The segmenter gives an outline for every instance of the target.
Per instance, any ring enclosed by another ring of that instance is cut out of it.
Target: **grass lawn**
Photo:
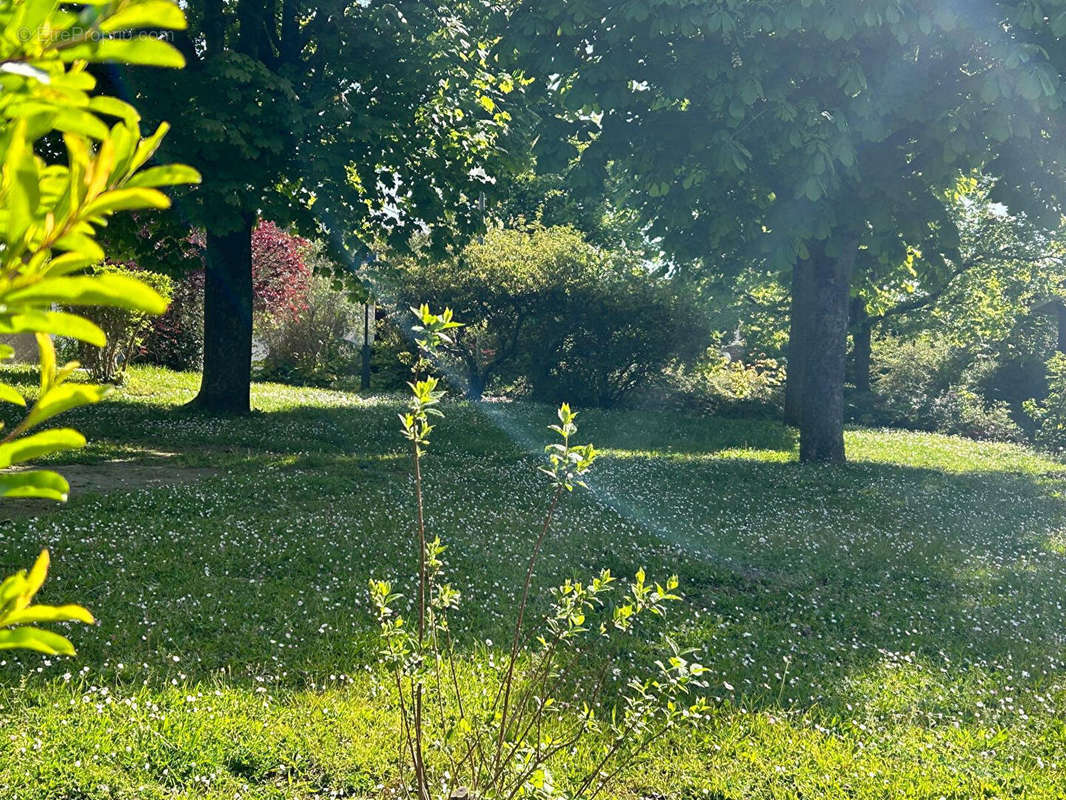
[[[776,424],[591,410],[579,416],[580,435],[604,450],[586,492],[568,497],[537,577],[540,587],[605,566],[624,575],[644,564],[652,577],[678,572],[687,603],[670,621],[710,671],[715,713],[705,731],[663,742],[627,780],[623,797],[715,798],[1066,798],[1066,472],[1062,465],[1017,447],[902,432],[851,430],[847,468],[799,466],[793,432]],[[258,385],[253,417],[225,422],[171,411],[195,391],[196,376],[138,368],[110,402],[69,416],[93,440],[74,472],[117,477],[80,493],[59,510],[11,502],[0,509],[0,567],[5,575],[30,563],[42,545],[52,549],[53,569],[42,602],[83,601],[101,623],[69,630],[80,654],[74,660],[0,655],[0,798],[375,798],[395,771],[394,713],[375,682],[375,639],[365,591],[371,574],[410,587],[413,561],[409,467],[396,417],[400,398]],[[535,469],[553,410],[538,406],[449,404],[426,462],[428,526],[447,541],[450,580],[464,591],[464,612],[454,626],[480,642],[506,639],[506,619],[548,490]],[[176,482],[122,487],[115,460]]]

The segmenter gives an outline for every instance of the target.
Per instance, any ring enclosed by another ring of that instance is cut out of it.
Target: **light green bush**
[[[153,315],[144,311],[111,306],[86,307],[81,314],[104,331],[107,341],[102,348],[87,342],[80,342],[78,349],[79,361],[88,372],[92,380],[105,383],[120,383],[126,368],[137,355],[153,323]],[[169,303],[173,286],[172,280],[168,275],[106,263],[92,268],[92,274],[119,275],[139,281],[153,289]]]

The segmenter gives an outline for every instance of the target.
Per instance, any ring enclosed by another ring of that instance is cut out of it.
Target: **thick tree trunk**
[[[797,260],[793,268],[792,287],[790,305],[790,326],[783,415],[784,423],[797,426],[801,423],[802,398],[805,380],[805,370],[809,355],[810,331],[812,316],[812,300],[813,264],[817,256],[813,251],[807,260]]]
[[[251,234],[255,217],[245,214],[238,230],[221,235],[208,233],[207,238],[204,304],[204,357],[201,390],[191,405],[212,413],[225,414],[247,414],[250,410],[250,395],[252,336],[252,289]]]
[[[857,238],[849,237],[838,256],[813,258],[813,293],[808,355],[805,366],[800,429],[800,461],[805,462],[842,463],[845,459],[843,432],[843,394],[845,374],[850,282],[857,251]]]

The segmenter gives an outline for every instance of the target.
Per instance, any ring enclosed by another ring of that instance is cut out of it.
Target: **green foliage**
[[[579,159],[573,183],[577,188],[602,185],[611,162],[622,163],[630,176],[628,199],[669,251],[688,258],[735,252],[766,254],[772,269],[788,269],[810,240],[832,238],[838,248],[856,224],[862,224],[866,267],[882,258],[893,267],[912,245],[947,253],[958,244],[937,195],[952,186],[959,172],[983,165],[1006,178],[996,190],[1015,210],[1054,211],[1062,142],[1053,134],[1064,95],[1060,35],[1027,0],[987,3],[967,14],[930,13],[923,3],[875,0],[848,14],[834,3],[631,3],[622,7],[600,0],[519,2],[511,21],[519,60],[540,79],[555,115],[537,149],[557,160]],[[928,92],[933,75],[942,92]],[[1040,188],[1025,193],[1028,181]]]
[[[475,199],[500,191],[488,175],[504,176],[522,156],[509,140],[524,86],[521,76],[501,69],[495,52],[496,38],[486,29],[498,6],[461,2],[444,8],[420,2],[322,4],[305,0],[228,5],[197,3],[190,15],[190,31],[177,40],[190,63],[183,76],[135,73],[128,78],[145,99],[143,109],[150,118],[170,118],[173,107],[183,108],[171,154],[199,166],[209,178],[185,203],[193,222],[218,235],[233,231],[250,215],[260,214],[288,228],[294,224],[316,234],[324,223],[336,240],[371,243],[387,238],[391,247],[403,249],[422,221],[433,221],[432,243],[437,248],[460,231],[469,232],[483,223]]]
[[[199,180],[197,172],[180,164],[142,169],[153,156],[168,128],[162,124],[151,137],[141,138],[137,111],[117,98],[91,94],[96,82],[85,66],[92,60],[162,66],[182,66],[182,56],[162,39],[127,36],[151,19],[154,29],[184,28],[184,15],[176,4],[151,0],[124,0],[106,5],[88,4],[76,12],[52,0],[5,0],[0,5],[0,152],[0,334],[34,333],[40,350],[40,389],[26,416],[0,440],[0,467],[9,468],[42,456],[84,446],[84,436],[69,428],[29,432],[66,410],[98,401],[105,393],[101,387],[67,382],[77,363],[58,366],[51,335],[67,336],[96,347],[108,346],[106,332],[89,318],[53,307],[105,307],[155,315],[165,310],[166,300],[148,285],[116,271],[84,271],[105,257],[95,235],[117,211],[168,208],[170,200],[157,188]],[[45,553],[29,576],[17,575],[3,583],[3,621],[12,626],[24,621],[92,618],[78,607],[27,607],[48,569]],[[0,496],[66,500],[70,485],[59,474],[48,470],[6,471],[0,475]],[[65,638],[33,629],[3,630],[3,646],[23,646],[54,653],[73,652]],[[47,161],[35,149],[53,132],[61,135],[65,158]],[[25,407],[26,399],[13,385],[0,384],[1,400]],[[0,357],[11,357],[12,349],[4,345]]]
[[[470,394],[476,397],[496,379],[513,377],[536,342],[531,330],[551,312],[552,306],[563,302],[569,287],[591,274],[598,274],[603,260],[573,227],[548,228],[535,224],[527,229],[491,229],[482,241],[470,243],[456,259],[408,258],[389,266],[388,281],[396,286],[399,303],[411,305],[424,299],[433,305],[453,308],[460,317],[470,322],[456,335],[456,347],[451,351],[459,357],[470,384]]]
[[[666,407],[690,413],[731,417],[779,417],[785,376],[783,364],[775,359],[755,359],[750,363],[724,356],[718,348],[711,348],[701,359],[690,365],[676,364],[666,369],[655,390],[651,390],[649,404],[655,407]]]
[[[79,362],[85,367],[93,381],[108,383],[120,382],[127,367],[138,354],[153,324],[153,315],[143,310],[116,307],[99,306],[86,308],[81,314],[103,331],[106,337],[106,344],[101,347],[85,342],[79,344]],[[169,304],[174,282],[169,276],[144,270],[132,269],[116,264],[106,263],[92,268],[91,274],[119,275],[137,281],[151,288]]]
[[[987,358],[978,358],[943,339],[920,337],[910,340],[884,338],[874,344],[874,374],[872,382],[874,406],[860,411],[860,419],[868,424],[878,424],[955,434],[986,440],[1021,441],[1024,434],[1013,420],[1006,402],[986,399],[979,391],[981,373]]]
[[[711,333],[707,321],[688,296],[684,285],[662,277],[637,271],[610,272],[581,282],[569,288],[562,303],[555,305],[533,326],[525,378],[534,399],[557,403],[564,396],[588,406],[610,407],[620,403],[637,390],[649,384],[671,363],[692,361],[704,350]]]
[[[443,797],[511,798],[519,795],[545,798],[596,797],[659,738],[683,725],[697,725],[710,710],[704,697],[688,698],[691,690],[706,687],[703,667],[671,641],[654,677],[624,676],[622,697],[606,717],[599,709],[604,703],[602,682],[590,677],[604,674],[618,653],[605,653],[604,643],[625,637],[636,638],[642,618],[665,615],[667,604],[678,600],[676,575],[663,584],[648,584],[643,568],[620,592],[615,577],[606,569],[587,582],[569,580],[552,591],[553,601],[539,632],[526,630],[525,619],[534,570],[562,493],[579,486],[598,455],[592,445],[572,445],[576,414],[564,403],[557,412],[559,424],[549,426],[562,440],[547,446],[548,466],[539,468],[551,479],[552,498],[531,555],[516,610],[511,650],[501,672],[464,687],[458,676],[461,668],[454,644],[463,636],[449,624],[449,614],[459,608],[461,593],[442,580],[445,548],[439,537],[428,539],[424,530],[422,460],[443,393],[435,377],[418,378],[444,346],[454,344],[447,331],[459,328],[448,308],[438,317],[424,304],[416,312],[419,355],[407,413],[400,415],[404,436],[411,442],[417,515],[418,576],[417,625],[411,626],[395,607],[401,599],[388,581],[372,579],[368,586],[381,633],[381,661],[392,672],[392,690],[400,709],[400,750],[414,786],[402,775],[404,794],[426,800],[443,791]],[[558,790],[551,770],[587,737],[602,735],[604,748],[594,755],[592,768],[574,778],[575,790]]]
[[[1066,354],[1056,353],[1047,361],[1048,394],[1043,400],[1032,399],[1025,402],[1024,409],[1036,424],[1035,439],[1038,444],[1055,451],[1066,450]]]
[[[449,306],[471,323],[458,333],[452,355],[457,356],[466,375],[469,395],[476,397],[494,384],[517,384],[537,397],[554,403],[569,397],[588,405],[611,405],[647,381],[669,361],[694,355],[705,347],[708,330],[702,315],[695,310],[681,281],[652,271],[632,253],[595,247],[575,228],[534,224],[520,228],[490,230],[483,240],[469,244],[458,257],[444,260],[407,259],[394,264],[387,276],[396,285],[400,302],[410,303],[424,297],[434,304]]]
[[[30,649],[49,655],[74,655],[74,647],[64,636],[33,626],[40,623],[79,621],[91,625],[94,621],[92,615],[83,607],[76,605],[55,606],[32,604],[33,599],[45,580],[49,564],[48,550],[43,550],[29,573],[23,570],[5,579],[0,585],[0,649]]]
[[[868,274],[857,288],[872,324],[882,324],[896,334],[919,335],[926,331],[968,349],[988,348],[1008,339],[1022,318],[1031,313],[1035,307],[1060,293],[1066,270],[1059,226],[1044,227],[1024,213],[1015,213],[990,198],[996,183],[982,176],[961,177],[945,196],[952,225],[958,230],[958,249],[950,255],[930,258],[915,248],[896,268],[878,275]]]
[[[303,296],[298,310],[278,320],[259,325],[258,335],[269,350],[259,373],[260,379],[296,384],[323,386],[336,386],[350,380],[359,368],[359,346],[346,339],[355,331],[361,336],[363,329],[363,305],[351,301],[350,292],[335,288],[330,278],[321,274],[311,276],[307,292]],[[369,325],[373,337],[375,322],[372,309]]]

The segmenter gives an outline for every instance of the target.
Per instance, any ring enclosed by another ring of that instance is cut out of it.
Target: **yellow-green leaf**
[[[193,168],[183,164],[172,164],[147,169],[137,173],[125,183],[125,187],[152,187],[188,184],[198,184],[202,180],[199,172]]]
[[[166,195],[156,189],[135,187],[117,189],[106,192],[84,206],[81,213],[85,217],[92,217],[124,210],[134,210],[148,208],[164,209],[170,207],[170,200]]]
[[[66,305],[100,305],[118,307],[155,314],[162,314],[169,304],[160,294],[142,282],[116,273],[54,278],[47,278],[25,287],[9,291],[4,299],[9,305],[23,303],[58,303]]]
[[[22,498],[40,498],[56,500],[62,502],[66,502],[69,491],[69,483],[60,475],[52,471],[42,470],[16,472],[0,474],[0,497]]]
[[[98,402],[107,394],[107,388],[101,386],[71,383],[64,383],[50,388],[34,405],[22,424],[28,428],[34,427],[61,413],[70,409]]]
[[[38,332],[74,338],[101,347],[106,346],[106,334],[96,324],[87,319],[70,313],[34,310],[29,310],[12,314],[6,318],[0,317],[0,333],[7,334],[26,332]]]
[[[76,621],[88,624],[93,624],[95,620],[87,609],[72,603],[60,606],[38,605],[32,605],[12,613],[2,621],[7,625],[18,625],[57,622],[67,622]]]
[[[185,59],[177,49],[168,43],[152,37],[139,37],[129,39],[117,38],[101,39],[72,46],[60,51],[62,57],[65,61],[84,60],[94,62],[113,62],[136,65],[177,68],[185,67]]]
[[[131,5],[105,19],[100,25],[100,29],[107,32],[145,28],[170,29],[180,30],[185,29],[187,25],[184,13],[176,4],[167,0],[146,0],[148,1]]]
[[[18,438],[0,445],[0,469],[55,453],[84,447],[87,441],[81,433],[69,428],[58,428]]]
[[[8,630],[0,630],[0,649],[30,649],[49,655],[74,655],[75,651],[72,644],[63,636],[46,630],[30,627],[22,627]]]

